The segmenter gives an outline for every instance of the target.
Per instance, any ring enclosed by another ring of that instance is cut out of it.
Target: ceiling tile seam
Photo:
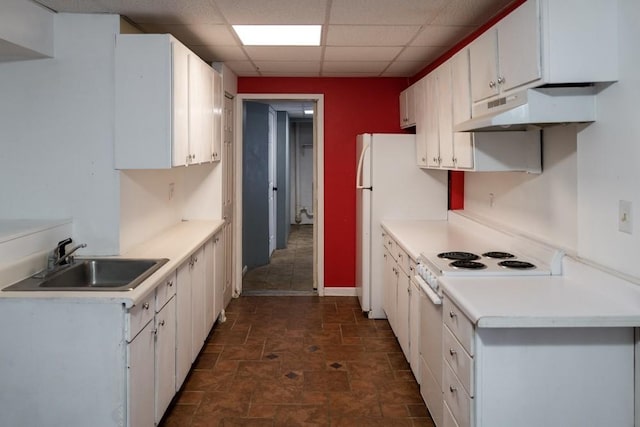
[[[425,24],[420,26],[412,38],[410,38],[407,42],[396,55],[390,62],[387,66],[380,74],[381,75],[385,73],[398,59],[400,56],[407,48],[418,36],[427,26],[429,24]]]
[[[222,18],[227,29],[231,34],[238,44],[241,50],[244,54],[256,72],[262,77],[259,67],[255,63],[252,57],[249,55],[229,21],[222,11],[221,9],[215,0],[208,0],[211,5],[218,13]]]
[[[333,0],[327,0],[326,5],[324,21],[321,38],[321,51],[319,72],[318,75],[323,76],[324,65],[325,59],[325,53],[327,45],[328,31],[330,19],[331,10],[333,5]]]

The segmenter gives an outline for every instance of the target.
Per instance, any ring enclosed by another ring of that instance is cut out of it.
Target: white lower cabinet
[[[176,299],[174,295],[156,314],[155,321],[156,340],[155,347],[155,422],[158,424],[169,405],[176,391],[175,385],[176,381],[175,369],[176,363]]]
[[[191,299],[192,336],[191,343],[191,363],[194,362],[206,339],[208,332],[206,328],[206,321],[205,298],[206,294],[205,277],[205,265],[204,246],[192,255],[190,263]]]
[[[632,426],[634,417],[633,381],[635,339],[633,328],[606,327],[534,327],[520,328],[514,327],[492,328],[475,326],[459,307],[445,295],[443,306],[443,345],[442,352],[443,366],[444,426],[476,427],[513,426],[524,427],[547,426]]]
[[[420,347],[420,302],[421,292],[418,284],[414,281],[410,279],[409,312],[409,354],[410,352],[409,363],[414,376],[419,384],[421,383]],[[411,267],[411,273],[415,271],[415,267]]]
[[[127,346],[128,357],[127,372],[127,379],[129,387],[127,411],[128,415],[128,425],[132,427],[135,426],[154,426],[154,391],[153,387],[154,381],[154,343],[155,339],[154,328],[154,323],[151,319]]]
[[[182,385],[188,374],[192,364],[191,354],[192,348],[192,316],[191,267],[189,261],[177,268],[176,319],[176,381],[175,388],[177,392]]]

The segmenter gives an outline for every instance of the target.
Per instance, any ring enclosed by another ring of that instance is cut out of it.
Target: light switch
[[[630,201],[620,200],[619,204],[618,225],[619,231],[627,233],[632,234],[633,221],[632,220],[632,204]]]

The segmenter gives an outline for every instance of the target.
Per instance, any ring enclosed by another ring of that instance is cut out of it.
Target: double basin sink
[[[55,270],[44,275],[38,274],[16,283],[4,289],[4,291],[127,291],[132,290],[139,285],[169,260],[164,258],[160,259],[92,258],[94,259],[76,259],[69,266],[62,266]]]

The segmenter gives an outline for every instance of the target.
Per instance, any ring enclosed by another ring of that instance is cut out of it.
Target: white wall
[[[48,59],[0,63],[0,190],[0,218],[72,218],[74,222],[74,240],[88,243],[88,248],[82,253],[100,255],[118,253],[119,191],[119,173],[113,169],[114,66],[113,43],[119,28],[119,17],[106,15],[56,14],[55,19],[55,58]]]
[[[640,3],[634,0],[619,0],[619,81],[601,91],[597,98],[597,122],[584,126],[576,126],[576,134],[569,128],[553,128],[545,134],[545,170],[539,177],[516,174],[465,174],[465,208],[473,213],[497,219],[524,232],[534,234],[554,243],[575,249],[578,255],[585,259],[640,279],[640,154],[640,109],[637,104],[640,97],[640,51],[637,46],[640,35]],[[620,200],[632,201],[633,234],[618,232],[618,206]],[[495,192],[494,209],[488,207],[488,192]],[[571,146],[575,143],[575,153],[571,153]]]
[[[544,241],[550,242],[575,252],[577,245],[577,228],[576,224],[577,206],[577,196],[576,125],[550,127],[543,132],[543,173],[538,175],[517,172],[479,173],[465,173],[465,210],[507,226]]]
[[[619,0],[619,40],[620,80],[598,95],[597,122],[583,130],[578,137],[578,204],[579,208],[578,227],[578,249],[581,256],[635,277],[640,277],[640,184],[640,108],[637,103],[640,98],[640,50],[637,45],[640,38],[640,3],[636,0]],[[633,235],[618,232],[618,200],[627,200],[633,202]]]
[[[54,56],[54,13],[29,0],[2,0],[0,16],[0,61],[6,61],[20,59],[50,57]]]

